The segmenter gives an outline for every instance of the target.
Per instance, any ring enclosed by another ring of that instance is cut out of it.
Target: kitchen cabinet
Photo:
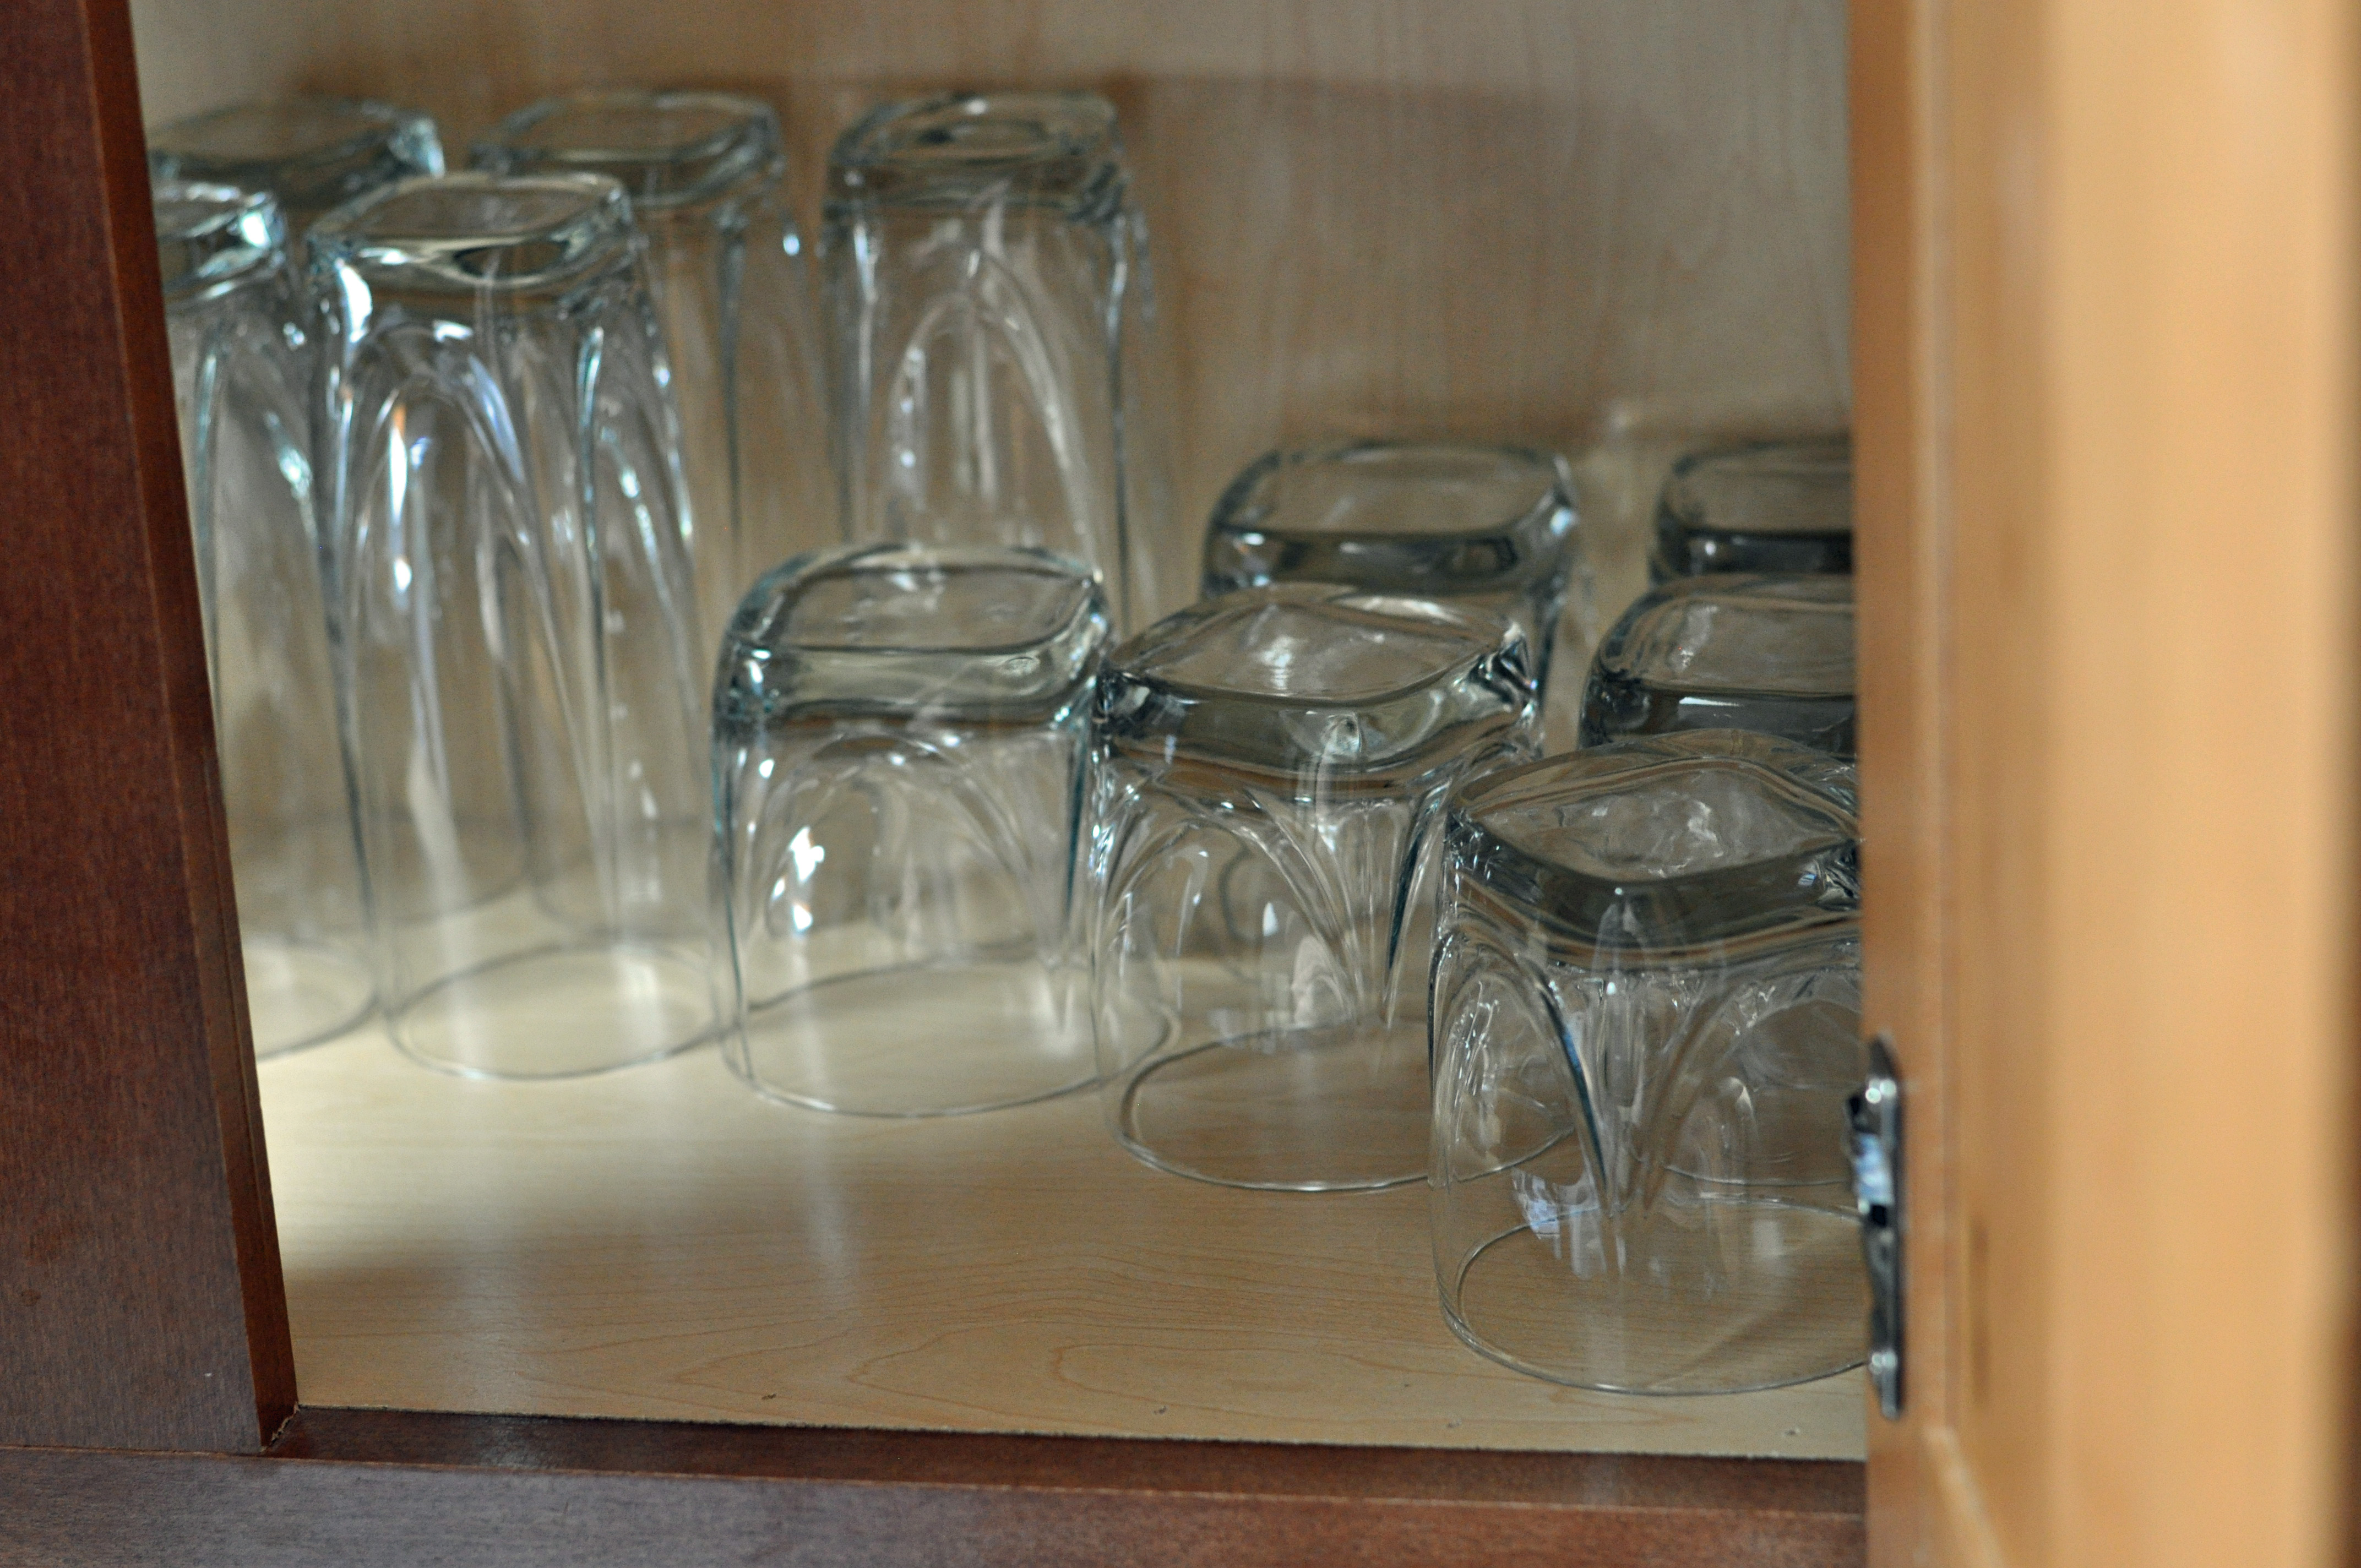
[[[2087,4],[1755,0],[1712,8],[1472,0],[1137,6],[1032,0],[624,6],[598,1],[24,0],[0,46],[13,280],[0,355],[0,448],[12,503],[0,818],[7,823],[0,1201],[0,1562],[1093,1563],[2321,1563],[2343,1540],[2353,1171],[2352,34],[2326,0],[2167,0],[2130,37]],[[1175,581],[1219,485],[1267,444],[1324,433],[1503,433],[1577,450],[1609,608],[1634,589],[1652,479],[1684,442],[1852,422],[1857,435],[1869,1024],[1890,1033],[1905,1084],[1906,1333],[1903,1420],[1877,1417],[1858,1376],[1723,1400],[1614,1400],[1518,1378],[1457,1348],[1433,1312],[1416,1191],[1333,1202],[1195,1190],[1124,1162],[1079,1100],[923,1130],[824,1122],[742,1096],[707,1053],[579,1086],[460,1085],[356,1039],[259,1067],[248,1056],[142,159],[142,122],[291,89],[371,93],[435,112],[456,148],[503,109],[569,85],[619,81],[722,84],[779,102],[807,219],[829,136],[858,107],[898,89],[1038,82],[1107,92],[1140,168],[1174,352],[1175,513],[1157,544]]]

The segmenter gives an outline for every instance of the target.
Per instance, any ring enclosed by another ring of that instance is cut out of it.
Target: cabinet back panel
[[[710,0],[686,6],[620,0],[134,0],[145,104],[151,124],[240,99],[302,90],[373,93],[433,112],[454,148],[507,109],[575,85],[631,82],[727,86],[776,102],[787,125],[799,209],[810,224],[827,148],[842,126],[880,98],[943,87],[1039,84],[1093,88],[1116,101],[1150,214],[1158,284],[1168,306],[1175,395],[1175,519],[1157,549],[1166,596],[1188,597],[1202,520],[1225,480],[1271,444],[1330,434],[1454,433],[1643,451],[1701,433],[1840,425],[1849,405],[1843,6],[1836,0],[1751,0],[1711,6],[1645,6],[1591,0],[1212,0],[1181,7],[1072,0]],[[1637,539],[1652,482],[1591,495],[1608,611],[1636,585]]]

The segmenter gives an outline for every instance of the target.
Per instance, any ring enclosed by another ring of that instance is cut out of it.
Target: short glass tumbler
[[[819,387],[819,334],[807,258],[783,192],[786,168],[775,113],[761,100],[714,93],[602,90],[546,100],[511,115],[472,148],[475,166],[500,173],[583,171],[609,175],[624,184],[647,246],[649,281],[664,330],[682,432],[682,459],[694,525],[691,550],[704,623],[719,633],[755,579],[789,556],[840,542],[825,404]]]
[[[1216,505],[1204,540],[1202,589],[1206,597],[1275,581],[1323,581],[1483,607],[1516,623],[1532,652],[1537,686],[1546,685],[1561,617],[1571,606],[1586,647],[1592,622],[1592,583],[1579,537],[1570,477],[1560,457],[1529,449],[1455,443],[1387,441],[1275,452],[1257,461],[1234,480]]]
[[[1460,790],[1450,806],[1444,915],[1433,973],[1434,1129],[1431,1206],[1438,1280],[1450,1325],[1474,1349],[1522,1371],[1581,1387],[1639,1393],[1719,1393],[1801,1382],[1856,1365],[1864,1355],[1867,1294],[1846,1160],[1846,1095],[1861,1082],[1857,843],[1850,764],[1772,738],[1728,730],[1636,740],[1494,773]]]
[[[953,1114],[1035,1100],[1088,1083],[1094,1070],[1071,916],[1091,694],[1109,630],[1102,593],[1085,566],[1035,550],[885,544],[839,548],[796,558],[769,575],[748,598],[725,640],[714,718],[719,903],[735,954],[739,1005],[729,1050],[736,1071],[764,1094],[818,1109],[882,1115]]]
[[[1033,546],[1083,560],[1103,576],[1119,628],[1136,628],[1155,600],[1148,544],[1159,534],[1162,485],[1142,451],[1141,345],[1150,306],[1144,225],[1123,162],[1113,106],[1089,93],[1015,93],[946,96],[885,106],[851,127],[835,145],[828,172],[824,258],[832,330],[831,375],[849,539]]]
[[[154,205],[254,1047],[263,1057],[329,1038],[357,1025],[373,1003],[352,822],[338,743],[312,482],[312,346],[285,256],[280,215],[269,195],[214,185],[164,181],[154,188]]]
[[[1850,576],[1824,575],[1714,575],[1674,580],[1642,596],[1606,634],[1593,661],[1583,699],[1577,743],[1587,748],[1623,736],[1713,729],[1762,731],[1846,757],[1855,752],[1853,587]]]
[[[1532,754],[1534,707],[1523,639],[1484,612],[1327,585],[1290,584],[1237,591],[1166,619],[1112,654],[1094,716],[1089,859],[1095,905],[1092,1003],[1108,1113],[1116,1138],[1146,1163],[1205,1180],[1246,1187],[1312,1190],[1374,1188],[1418,1179],[1426,1167],[1429,1076],[1424,989],[1434,924],[1441,806],[1448,787],[1470,772]]]
[[[715,1024],[706,891],[711,816],[704,718],[712,666],[693,597],[659,342],[623,190],[599,175],[504,178],[467,174],[404,181],[328,215],[310,236],[314,293],[324,302],[326,487],[341,715],[356,791],[379,992],[395,1040],[414,1056],[448,1069],[542,1078],[599,1070],[668,1052],[709,1036]]]
[[[1848,435],[1804,441],[1752,444],[1690,454],[1675,464],[1660,496],[1650,562],[1652,583],[1708,573],[1850,573],[1851,569],[1852,448]]]
[[[181,120],[150,132],[147,147],[153,177],[224,183],[269,193],[279,202],[291,239],[299,243],[313,222],[335,207],[400,179],[445,172],[444,156],[434,123],[423,115],[370,101],[328,97],[302,97],[280,101],[241,104]]]

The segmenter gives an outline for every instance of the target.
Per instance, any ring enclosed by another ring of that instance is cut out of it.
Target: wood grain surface
[[[1183,5],[1078,0],[712,0],[668,7],[616,0],[137,0],[141,70],[151,123],[226,102],[302,89],[376,93],[432,111],[455,149],[498,115],[554,91],[606,82],[723,85],[768,96],[781,107],[807,225],[829,145],[845,124],[883,98],[950,87],[1029,84],[1095,88],[1115,101],[1152,222],[1155,273],[1166,313],[1175,505],[1154,550],[1167,601],[1192,598],[1202,524],[1222,485],[1270,445],[1334,434],[1444,434],[1526,440],[1573,450],[1609,441],[1840,427],[1849,407],[1843,0],[1742,0],[1709,5],[1568,5],[1554,0],[1223,0]]]
[[[413,1065],[373,1032],[261,1067],[299,1372],[306,1403],[555,1415],[1489,1448],[1857,1458],[1862,1440],[1858,1380],[1850,1376],[1772,1393],[1707,1398],[1618,1398],[1558,1387],[1496,1366],[1452,1339],[1436,1307],[1422,1189],[1314,1197],[1224,1190],[1151,1171],[1117,1149],[1087,1094],[984,1115],[902,1123],[809,1113],[761,1101],[739,1086],[711,1049],[598,1079],[511,1085],[447,1077]]]
[[[1672,1568],[1706,1562],[1776,1568],[1838,1568],[1861,1562],[1860,1469],[1843,1464],[961,1437],[870,1436],[620,1422],[544,1421],[305,1409],[268,1460],[198,1460],[0,1449],[0,1564],[170,1563],[175,1568],[406,1568],[423,1562],[635,1568],[653,1563],[1078,1568],[1129,1563],[1235,1568],[1341,1563],[1424,1568]]]
[[[1897,1030],[1912,1131],[1912,1426],[1877,1439],[1872,1459],[1872,1561],[1959,1568],[2320,1564],[2349,1525],[2355,1303],[2355,815],[2361,627],[2356,555],[2356,185],[2355,13],[2332,0],[2159,0],[2133,27],[2090,0],[1860,6],[1859,191],[1861,397],[1862,656],[1862,696],[1866,936],[1872,1016]]]
[[[0,186],[0,222],[11,236],[9,287],[0,293],[0,484],[10,508],[0,599],[10,667],[0,696],[0,1442],[253,1452],[293,1404],[292,1379],[245,1014],[154,238],[126,16],[119,0],[28,0],[11,8],[0,73],[12,173]]]

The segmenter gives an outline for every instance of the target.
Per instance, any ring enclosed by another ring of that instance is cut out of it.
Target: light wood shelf
[[[1452,1339],[1435,1306],[1422,1188],[1324,1198],[1227,1190],[1149,1171],[1115,1146],[1089,1094],[976,1116],[902,1124],[820,1114],[764,1102],[737,1085],[713,1048],[598,1079],[533,1085],[466,1080],[412,1065],[374,1027],[322,1048],[261,1064],[260,1082],[302,1400],[317,1405],[947,1430],[1565,1450],[1860,1458],[1865,1440],[1858,1375],[1756,1395],[1697,1398],[1617,1398],[1560,1388],[1497,1367]]]

